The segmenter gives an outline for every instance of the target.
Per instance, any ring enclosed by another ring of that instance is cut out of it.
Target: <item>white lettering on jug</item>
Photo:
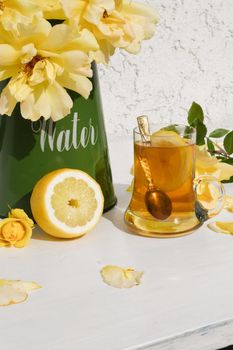
[[[57,150],[58,152],[69,151],[71,148],[78,149],[81,147],[86,148],[90,145],[93,146],[97,143],[98,137],[98,129],[93,126],[91,117],[88,122],[88,125],[81,128],[79,128],[80,120],[77,112],[75,112],[72,120],[70,129],[65,130],[57,131],[56,124],[51,120],[40,120],[37,122],[32,122],[32,131],[35,133],[40,133],[40,146],[43,153],[47,143],[51,151]]]

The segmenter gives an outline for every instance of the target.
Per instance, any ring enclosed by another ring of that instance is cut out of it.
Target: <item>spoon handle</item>
[[[150,135],[150,130],[148,117],[145,115],[137,117],[138,127],[141,135],[142,141],[145,144],[149,145],[151,144]]]
[[[145,158],[143,158],[139,156],[139,161],[144,173],[146,179],[148,183],[148,187],[150,191],[151,190],[154,189],[154,185],[152,180],[152,176],[149,164],[147,159]]]

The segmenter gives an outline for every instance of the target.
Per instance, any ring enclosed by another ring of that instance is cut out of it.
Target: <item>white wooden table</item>
[[[137,350],[141,349],[160,350],[211,350],[233,344],[233,236],[211,232],[205,225],[192,234],[181,238],[165,239],[154,239],[141,237],[127,233],[123,223],[123,214],[130,196],[125,190],[130,180],[129,169],[132,159],[132,149],[127,138],[110,144],[113,172],[118,201],[116,208],[105,214],[98,226],[90,233],[81,239],[69,241],[56,241],[37,230],[28,248],[22,249],[0,249],[0,277],[10,279],[36,280],[44,288],[31,293],[27,302],[9,307],[0,309],[0,350]],[[142,285],[128,290],[117,290],[106,285],[101,281],[100,271],[103,266],[109,264],[133,267],[146,273]],[[225,212],[218,217],[232,220],[232,215]],[[227,186],[229,192],[233,193],[233,186]]]

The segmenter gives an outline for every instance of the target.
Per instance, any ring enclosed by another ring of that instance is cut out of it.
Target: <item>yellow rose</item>
[[[12,209],[8,214],[8,218],[10,218],[21,219],[26,220],[30,227],[31,225],[32,229],[34,227],[34,223],[33,220],[28,217],[28,215],[23,211],[25,210],[19,209]]]
[[[232,176],[233,176],[233,166],[219,161],[215,156],[211,156],[208,152],[206,148],[206,146],[196,146],[196,175],[197,177],[204,174],[210,175],[214,176],[220,180],[220,181],[227,180]]]
[[[155,26],[158,22],[158,17],[153,8],[146,5],[136,3],[130,0],[81,0],[77,1],[63,0],[59,0],[62,6],[65,14],[71,23],[76,27],[83,29],[87,29],[93,33],[99,44],[100,50],[93,52],[94,59],[98,62],[107,63],[109,59],[109,56],[113,55],[116,48],[120,48],[134,54],[138,53],[140,49],[142,41],[150,38],[154,35]]]
[[[5,30],[12,30],[15,34],[19,34],[18,30],[18,26],[22,25],[27,25],[33,22],[34,18],[39,18],[42,16],[42,12],[40,8],[37,3],[30,0],[24,1],[26,0],[0,0],[0,21],[2,25]]]
[[[34,223],[27,215],[22,209],[13,209],[9,213],[7,218],[0,221],[0,247],[7,246],[14,246],[18,248],[23,247],[27,245],[31,237],[32,233],[32,228],[34,227]]]
[[[73,101],[66,89],[72,90],[78,93],[87,99],[92,89],[92,82],[88,79],[92,77],[91,60],[89,56],[89,51],[94,51],[98,49],[98,45],[93,34],[86,30],[81,31],[77,33],[68,25],[64,24],[60,24],[53,26],[46,20],[41,20],[26,27],[19,26],[19,36],[14,36],[12,33],[4,31],[0,23],[0,80],[10,79],[0,96],[0,114],[11,115],[18,101],[23,118],[35,121],[43,117],[47,119],[51,118],[55,121],[61,119],[69,114],[73,105]]]

